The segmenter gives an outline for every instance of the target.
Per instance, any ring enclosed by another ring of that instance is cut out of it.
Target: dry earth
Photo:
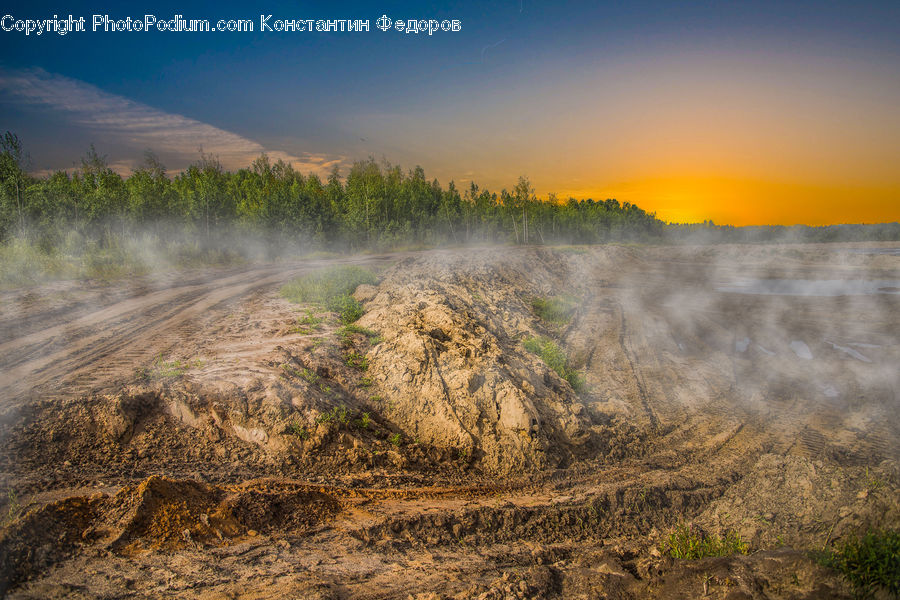
[[[849,598],[852,590],[807,553],[874,527],[896,526],[900,512],[898,389],[900,385],[900,257],[865,245],[474,249],[382,256],[199,272],[111,285],[64,283],[0,293],[0,593],[15,598],[199,597],[204,598]],[[278,285],[313,268],[343,263],[365,264],[381,272],[380,284],[355,291],[367,311],[358,324],[376,334],[341,332],[333,315],[283,300]],[[659,552],[668,533],[682,520],[709,533],[739,532],[751,547],[750,555],[684,561]],[[555,338],[587,380],[579,393],[524,347],[523,340],[538,335]],[[565,326],[544,322],[532,308],[532,298],[560,294],[577,299],[577,310]],[[852,294],[828,295],[838,285],[855,286]],[[787,294],[750,293],[754,284]]]

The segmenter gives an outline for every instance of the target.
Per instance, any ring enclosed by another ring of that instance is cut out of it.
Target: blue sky
[[[410,167],[419,164],[443,182],[476,180],[495,188],[512,185],[519,174],[530,175],[540,193],[632,195],[664,212],[691,195],[646,182],[715,176],[774,185],[875,186],[879,202],[898,188],[889,168],[898,159],[900,55],[900,2],[565,2],[508,0],[483,2],[391,2],[373,3],[269,2],[258,8],[236,3],[151,3],[125,9],[113,2],[7,3],[1,12],[22,19],[108,14],[115,18],[153,14],[161,18],[253,19],[255,33],[92,33],[32,36],[0,31],[0,128],[14,131],[25,141],[35,171],[72,167],[92,142],[123,173],[139,164],[148,146],[174,171],[196,159],[201,145],[231,168],[245,166],[261,150],[317,173],[374,155]],[[369,33],[260,33],[259,14],[282,18],[369,19]],[[374,21],[384,13],[393,19],[459,19],[463,29],[429,36],[377,31]],[[777,162],[766,155],[779,133],[788,137]],[[836,177],[834,164],[859,164]],[[846,154],[822,149],[847,145]]]

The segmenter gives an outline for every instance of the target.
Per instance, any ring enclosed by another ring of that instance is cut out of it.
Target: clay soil
[[[678,247],[471,248],[198,271],[117,283],[65,282],[0,293],[0,595],[15,598],[483,598],[852,598],[854,590],[809,554],[900,519],[900,374],[900,256],[874,252],[885,244]],[[307,271],[351,263],[376,270],[380,283],[355,290],[366,312],[351,331],[321,307],[293,304],[279,295],[280,285]],[[709,535],[740,534],[749,553],[684,561],[667,555],[666,539],[679,523]],[[736,293],[753,281],[827,282],[817,290],[865,281],[874,294]],[[535,336],[554,340],[585,379],[578,391],[524,346]],[[534,301],[560,296],[574,309],[562,320],[543,319]]]

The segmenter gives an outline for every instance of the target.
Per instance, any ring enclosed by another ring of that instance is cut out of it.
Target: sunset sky
[[[242,168],[263,151],[320,174],[370,156],[410,168],[420,164],[429,176],[464,187],[473,181],[494,191],[512,187],[520,175],[528,176],[540,196],[611,198],[634,203],[668,221],[713,221],[724,225],[900,221],[900,2],[789,1],[663,2],[505,0],[481,2],[343,2],[169,3],[67,2],[5,2],[2,12],[17,20],[75,16],[106,14],[115,19],[142,17],[253,20],[255,32],[76,32],[65,35],[0,31],[0,130],[12,130],[24,141],[34,173],[73,168],[91,143],[123,174],[141,163],[145,149],[153,149],[173,173],[196,161],[200,146],[230,169]],[[370,32],[259,32],[261,13],[276,19],[369,19]],[[384,13],[392,19],[459,19],[461,31],[411,34],[376,29],[376,20]]]

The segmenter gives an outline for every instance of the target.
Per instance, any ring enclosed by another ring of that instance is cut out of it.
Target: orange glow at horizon
[[[820,185],[708,176],[704,177],[681,177],[649,178],[606,187],[565,190],[556,194],[561,198],[592,198],[596,200],[611,198],[631,203],[667,222],[678,223],[694,223],[711,220],[720,225],[748,226],[753,225],[825,225],[847,223],[875,223],[900,221],[900,185],[869,186],[861,185]]]

